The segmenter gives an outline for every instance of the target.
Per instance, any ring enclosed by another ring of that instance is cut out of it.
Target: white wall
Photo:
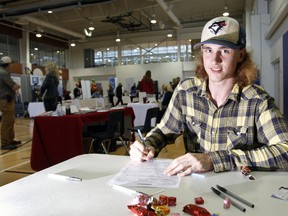
[[[274,83],[274,90],[275,94],[281,94],[276,96],[276,98],[279,98],[279,102],[278,106],[283,113],[284,109],[283,104],[284,99],[283,90],[283,62],[285,61],[283,58],[283,36],[288,30],[288,0],[278,0],[276,1],[271,1],[270,10],[270,15],[271,21],[268,27],[266,32],[264,32],[265,40],[268,41],[269,47],[268,51],[270,52],[270,57],[267,61],[272,66],[279,62],[279,70],[272,70],[265,75],[264,79],[268,82]],[[273,78],[278,78],[279,80],[278,82]],[[277,87],[277,82],[281,86]],[[279,90],[277,93],[277,89]]]
[[[171,82],[173,78],[177,77],[179,76],[182,80],[182,71],[183,71],[181,62],[174,62],[172,63],[161,63],[151,64],[133,65],[117,66],[116,69],[116,77],[118,78],[118,82],[121,82],[124,88],[129,91],[130,90],[125,88],[127,78],[133,78],[137,86],[138,81],[141,81],[146,71],[149,70],[151,71],[153,81],[154,80],[158,80],[158,88],[160,92],[162,84]]]
[[[270,23],[270,16],[267,14],[264,15],[253,15],[251,18],[251,23],[252,21],[251,28],[254,30],[252,31],[251,44],[252,52],[254,60],[257,65],[260,72],[260,82],[261,86],[263,86],[270,95],[274,97],[275,96],[274,87],[274,82],[270,82],[275,79],[272,72],[273,70],[270,60],[270,52],[269,41],[265,40],[265,31],[266,33]]]
[[[136,84],[142,79],[146,71],[150,69],[152,76],[152,80],[158,80],[158,88],[161,92],[161,86],[165,83],[169,83],[174,78],[179,76],[182,80],[183,70],[183,66],[182,62],[174,62],[170,63],[159,63],[153,64],[131,65],[125,65],[113,67],[93,68],[71,69],[69,71],[69,80],[68,84],[67,89],[71,91],[75,88],[75,82],[79,79],[91,80],[93,79],[97,82],[102,82],[103,91],[104,95],[107,94],[108,86],[108,77],[117,77],[117,83],[121,82],[125,90],[130,91],[126,84],[126,79],[132,78]],[[191,66],[191,70],[195,68],[192,63],[187,63],[185,67],[187,69]],[[191,76],[193,75],[191,72]]]
[[[282,0],[272,1],[269,9],[270,14],[267,14],[267,1],[258,0],[254,3],[256,4],[254,13],[251,17],[251,47],[254,59],[260,71],[260,80],[261,84],[272,97],[279,99],[278,103],[279,109],[283,112],[283,69],[283,35],[287,32],[288,28],[288,19],[287,14],[288,4],[287,0]],[[279,69],[277,69],[277,65],[279,62]]]

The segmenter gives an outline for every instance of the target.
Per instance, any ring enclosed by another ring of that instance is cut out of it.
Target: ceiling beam
[[[177,17],[171,10],[167,4],[166,4],[164,0],[156,0],[157,3],[161,6],[164,11],[169,17],[176,25],[176,27],[182,27],[181,24],[181,23]]]
[[[27,21],[43,27],[49,28],[63,33],[77,38],[84,39],[87,37],[83,34],[78,33],[61,27],[54,25],[44,21],[38,19],[33,17],[28,16],[24,16],[21,18]]]

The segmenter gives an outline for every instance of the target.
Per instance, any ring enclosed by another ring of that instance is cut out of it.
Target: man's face
[[[236,73],[236,69],[237,63],[242,61],[244,55],[245,49],[233,49],[226,47],[222,45],[210,44],[203,44],[202,48],[204,67],[209,77],[209,82],[214,82],[218,83],[227,79],[230,79],[235,77]]]

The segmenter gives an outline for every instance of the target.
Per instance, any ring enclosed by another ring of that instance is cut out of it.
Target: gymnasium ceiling
[[[224,8],[228,8],[231,17],[237,18],[239,20],[243,19],[245,8],[245,0],[0,0],[0,20],[9,22],[11,26],[31,32],[35,32],[39,31],[43,34],[52,35],[68,40],[88,41],[94,39],[102,37],[111,37],[111,35],[156,32],[169,30],[190,28],[203,26],[205,22],[214,17],[223,15]],[[150,21],[155,14],[156,24],[151,24]],[[87,27],[92,26],[96,29],[91,32]],[[51,10],[54,13],[47,13]],[[85,28],[87,34],[85,36]]]

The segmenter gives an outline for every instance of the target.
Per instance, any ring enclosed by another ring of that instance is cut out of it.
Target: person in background
[[[111,83],[109,83],[107,93],[108,91],[108,95],[109,101],[110,102],[112,107],[114,107],[114,102],[113,97],[114,99],[114,91],[113,87]]]
[[[161,122],[160,121],[162,118],[168,106],[168,104],[169,104],[173,94],[173,90],[170,84],[163,84],[162,87],[161,104],[161,109],[159,111],[157,122]]]
[[[122,98],[123,94],[123,90],[122,85],[123,84],[119,83],[116,89],[116,93],[117,101],[115,105],[116,107],[120,102],[121,104],[122,106],[124,104]]]
[[[133,102],[133,98],[136,98],[137,96],[137,90],[136,83],[134,83],[130,90],[130,98],[131,102]]]
[[[173,91],[172,86],[171,88],[170,84],[163,84],[162,87],[163,93],[161,99],[162,110],[166,110],[166,108],[168,107],[168,103],[169,104],[172,97]]]
[[[41,101],[41,99],[40,94],[41,96],[40,90],[37,84],[36,83],[33,85],[32,92],[32,102],[36,102]]]
[[[141,79],[140,88],[141,92],[146,92],[147,96],[147,97],[152,96],[154,96],[154,83],[151,77],[151,71],[149,70],[148,69],[143,77],[142,81]]]
[[[57,67],[55,63],[51,62],[47,62],[45,66],[46,76],[46,77],[41,87],[41,93],[44,103],[44,105],[46,112],[51,111],[55,111],[57,107],[58,101],[59,92],[58,94],[59,76],[59,72]]]
[[[158,155],[162,148],[182,133],[183,136],[186,154],[173,160],[164,172],[167,176],[176,175],[181,176],[190,175],[191,173],[212,171],[217,172],[240,170],[244,167],[253,170],[275,170],[288,171],[288,122],[275,104],[273,98],[261,87],[253,83],[257,77],[257,69],[250,55],[246,50],[246,36],[245,31],[237,21],[230,17],[218,17],[211,20],[204,26],[200,43],[195,45],[196,49],[200,48],[196,63],[196,77],[188,78],[181,81],[174,91],[171,101],[160,123],[146,135],[145,142],[148,148],[144,148],[143,144],[137,141],[130,147],[130,159],[139,161],[150,160]]]
[[[73,91],[74,98],[77,99],[75,98],[80,98],[82,94],[81,86],[81,82],[79,81],[75,83],[75,87]]]
[[[171,86],[174,92],[175,87],[176,88],[180,81],[181,80],[180,77],[175,77],[177,78],[173,78],[172,81],[172,86]]]
[[[63,85],[62,74],[62,70],[60,70],[59,73],[59,83],[57,88],[58,92],[58,103],[59,101],[62,105],[63,93]]]
[[[1,127],[1,150],[11,150],[16,149],[18,144],[21,144],[21,141],[14,140],[15,136],[14,128],[15,116],[14,109],[15,103],[15,99],[16,91],[20,90],[20,86],[12,80],[10,73],[10,64],[12,63],[12,59],[8,56],[1,57],[0,66],[0,87],[1,85],[0,92],[0,111],[2,112]]]

